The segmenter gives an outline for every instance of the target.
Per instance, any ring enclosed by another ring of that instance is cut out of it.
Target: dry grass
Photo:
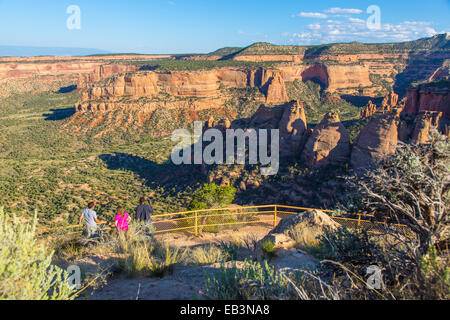
[[[227,257],[225,252],[222,249],[215,245],[209,245],[207,246],[197,247],[190,250],[186,260],[188,263],[204,265],[211,264],[224,261]]]

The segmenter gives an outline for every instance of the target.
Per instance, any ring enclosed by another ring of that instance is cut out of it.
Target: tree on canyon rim
[[[450,143],[446,137],[435,131],[430,134],[432,141],[428,144],[414,145],[400,144],[395,154],[383,160],[376,169],[367,171],[361,176],[355,175],[349,179],[350,183],[358,197],[361,204],[366,210],[374,212],[379,217],[387,217],[396,222],[408,225],[418,237],[419,252],[423,255],[429,252],[429,249],[437,243],[449,239],[450,185]]]

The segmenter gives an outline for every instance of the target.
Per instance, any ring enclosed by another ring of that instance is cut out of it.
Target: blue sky
[[[369,1],[283,0],[230,0],[226,1],[204,0],[130,0],[126,1],[104,0],[61,0],[57,1],[43,0],[30,1],[20,0],[0,0],[0,45],[97,48],[113,52],[166,53],[182,53],[209,52],[221,47],[230,46],[246,46],[252,43],[261,41],[279,44],[315,44],[344,41],[385,42],[411,40],[444,32],[450,32],[450,0]],[[381,10],[381,29],[374,31],[368,30],[366,21],[369,17],[366,11],[370,5],[377,5]],[[77,5],[81,11],[81,30],[69,30],[65,24],[70,15],[66,11],[70,5]]]

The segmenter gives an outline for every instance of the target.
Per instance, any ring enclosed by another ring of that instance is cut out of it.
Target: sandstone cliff
[[[407,93],[407,99],[403,114],[416,114],[425,111],[433,111],[442,112],[445,117],[450,118],[450,80],[441,80],[443,81],[421,84],[410,88]]]
[[[222,101],[223,89],[230,88],[246,88],[257,87],[266,95],[266,103],[274,104],[287,102],[288,98],[285,84],[280,72],[276,70],[268,70],[261,68],[250,70],[229,67],[200,71],[136,71],[134,66],[102,66],[94,72],[79,79],[80,86],[85,88],[82,98],[75,108],[79,111],[104,109],[101,104],[106,103],[112,108],[122,99],[135,100],[142,98],[158,98],[163,95],[167,99],[166,95],[183,98],[208,98]],[[130,73],[120,73],[125,71]]]

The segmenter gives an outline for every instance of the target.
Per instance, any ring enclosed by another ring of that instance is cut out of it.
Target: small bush
[[[206,247],[197,247],[191,250],[187,259],[187,263],[200,264],[209,264],[226,261],[229,256],[220,248],[214,245],[211,245]]]
[[[68,274],[62,269],[52,265],[52,259],[54,252],[48,250],[45,245],[38,243],[35,237],[37,221],[37,214],[36,212],[32,223],[23,223],[18,220],[16,216],[13,215],[12,222],[10,217],[4,213],[3,208],[0,209],[0,299],[15,300],[53,300],[68,299],[72,293],[68,284]]]
[[[276,251],[275,246],[273,242],[269,240],[265,240],[261,245],[261,248],[264,253],[270,258],[274,257]]]
[[[262,265],[256,262],[251,262],[245,261],[242,268],[238,268],[235,261],[230,268],[226,268],[223,264],[220,269],[206,274],[205,279],[206,291],[208,295],[220,300],[258,300],[285,299],[289,294],[289,284],[280,272],[276,271],[275,267],[271,266],[265,261]]]
[[[209,184],[206,184],[195,193],[192,200],[188,206],[188,211],[195,210],[200,210],[214,208],[220,208],[224,206],[231,205],[235,198],[236,192],[236,188],[232,186],[228,186],[220,187],[213,183]]]
[[[328,259],[341,262],[363,262],[368,263],[375,260],[374,255],[377,250],[377,246],[374,241],[371,240],[367,232],[363,230],[357,231],[352,231],[344,227],[340,227],[337,231],[332,231],[326,230],[322,236],[318,237],[319,243],[318,248],[309,248],[310,252],[323,259]]]

